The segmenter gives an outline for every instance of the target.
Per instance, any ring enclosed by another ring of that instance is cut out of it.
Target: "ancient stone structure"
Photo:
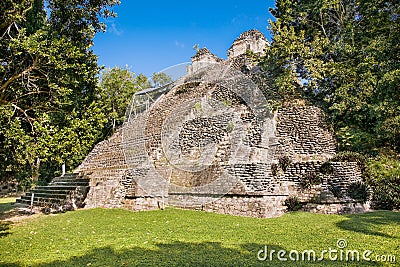
[[[246,54],[247,51],[250,51],[254,53],[263,53],[264,50],[267,45],[269,45],[268,41],[262,33],[256,30],[251,30],[246,32],[245,32],[238,37],[231,46],[228,51],[228,59],[232,59],[242,55]]]
[[[75,173],[63,175],[65,176],[56,177],[46,186],[38,186],[19,199],[17,199],[17,203],[42,207],[42,209],[45,213],[54,212],[59,212],[77,209],[78,208],[83,208],[85,205],[84,201],[85,201],[89,188],[89,180],[78,176],[79,175]]]
[[[215,55],[210,52],[207,48],[202,48],[197,52],[195,56],[192,57],[192,65],[187,66],[187,73],[190,75],[209,65],[211,63],[218,63],[224,61]]]
[[[340,213],[362,211],[368,207],[347,196],[349,185],[362,180],[361,171],[355,162],[330,162],[335,154],[335,140],[325,124],[323,112],[318,108],[301,102],[283,105],[278,111],[272,112],[265,108],[266,100],[263,93],[268,89],[257,77],[260,70],[246,55],[247,49],[260,54],[268,43],[260,31],[252,30],[241,35],[228,51],[228,60],[221,60],[204,47],[192,59],[192,65],[188,67],[188,74],[171,85],[138,93],[128,111],[128,120],[111,138],[98,144],[75,172],[81,177],[90,179],[90,189],[86,199],[86,207],[122,207],[134,210],[144,210],[171,206],[203,210],[229,214],[259,217],[271,217],[281,215],[286,209],[283,203],[289,196],[295,196],[305,203],[305,210],[327,213]]]

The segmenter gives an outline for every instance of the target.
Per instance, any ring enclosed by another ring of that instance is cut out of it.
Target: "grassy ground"
[[[288,254],[292,250],[316,250],[318,259],[322,250],[337,249],[337,239],[347,240],[347,249],[363,251],[368,250],[373,251],[369,257],[374,259],[378,255],[396,255],[398,267],[400,263],[400,213],[382,211],[358,215],[343,216],[333,215],[322,215],[307,213],[290,213],[279,218],[261,219],[238,217],[195,211],[168,209],[163,211],[135,212],[118,209],[92,209],[47,216],[41,216],[12,225],[1,234],[0,241],[0,266],[311,266],[396,266],[396,263],[368,262],[364,261],[358,262],[331,261],[327,254],[322,262],[302,261],[293,262],[285,255],[289,261],[279,261],[275,253],[272,260],[259,261],[256,254],[267,246],[268,251],[286,250]]]
[[[10,210],[14,208],[13,207],[12,204],[15,203],[16,199],[17,198],[0,198],[0,214],[2,213]]]

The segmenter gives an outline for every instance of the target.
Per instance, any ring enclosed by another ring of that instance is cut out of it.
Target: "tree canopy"
[[[91,49],[94,34],[106,29],[99,19],[115,15],[109,8],[120,2],[116,0],[98,0],[94,1],[76,0],[48,0],[45,11],[43,0],[5,0],[0,3],[0,89],[0,178],[5,179],[17,179],[22,180],[27,177],[32,177],[35,182],[41,175],[43,180],[52,176],[61,163],[65,162],[70,170],[78,164],[103,134],[103,126],[107,121],[98,100],[101,96],[97,75],[100,69],[97,64],[97,57]]]
[[[165,73],[164,72],[160,72],[158,73],[153,73],[151,77],[151,79],[156,87],[160,87],[168,84],[173,82],[173,79]]]
[[[135,92],[149,88],[151,85],[146,76],[142,74],[137,75],[127,67],[123,68],[115,67],[110,69],[106,69],[101,72],[100,81],[100,87],[104,95],[102,103],[107,115],[108,122],[106,128],[107,132],[112,132],[125,121],[125,116],[127,108]]]
[[[399,88],[400,74],[400,8],[398,1],[320,0],[322,1],[308,0],[302,1],[276,0],[276,8],[270,10],[277,20],[269,22],[273,38],[271,46],[267,47],[265,56],[262,60],[264,70],[274,79],[273,88],[282,102],[302,96],[324,107],[329,115],[338,137],[340,149],[370,152],[388,149],[400,152],[400,92]]]

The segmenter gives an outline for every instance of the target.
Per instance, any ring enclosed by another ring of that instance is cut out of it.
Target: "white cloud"
[[[123,34],[123,30],[118,29],[116,24],[113,22],[110,23],[112,24],[108,24],[108,30],[109,32],[114,34],[118,36],[121,36]]]
[[[176,46],[181,48],[185,48],[185,44],[180,42],[176,40],[175,39],[175,44]]]

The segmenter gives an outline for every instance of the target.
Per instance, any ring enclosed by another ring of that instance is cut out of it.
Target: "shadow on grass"
[[[365,213],[361,214],[347,215],[348,220],[344,220],[336,224],[339,228],[369,235],[372,235],[389,238],[397,238],[384,233],[380,232],[380,227],[384,225],[390,225],[392,224],[400,226],[400,213],[396,212],[384,211],[378,211],[374,212]]]
[[[95,249],[89,252],[84,256],[72,258],[66,261],[58,261],[37,265],[38,266],[52,267],[59,266],[169,266],[268,266],[344,266],[377,266],[379,265],[365,262],[352,262],[348,265],[343,262],[335,262],[327,260],[320,262],[307,262],[279,261],[276,256],[272,260],[261,261],[257,259],[257,254],[264,246],[257,244],[246,244],[237,249],[227,247],[223,247],[220,243],[210,242],[196,244],[194,243],[176,242],[171,244],[157,244],[157,247],[153,249],[147,249],[138,247],[127,250],[115,250],[110,247],[106,247]],[[274,250],[278,251],[283,248],[268,245],[268,251]]]
[[[0,203],[0,215],[5,212],[12,210],[14,208],[13,204],[15,203]]]
[[[6,222],[0,221],[0,238],[4,237],[10,234],[9,229],[10,231],[10,225],[13,223],[9,222]]]

